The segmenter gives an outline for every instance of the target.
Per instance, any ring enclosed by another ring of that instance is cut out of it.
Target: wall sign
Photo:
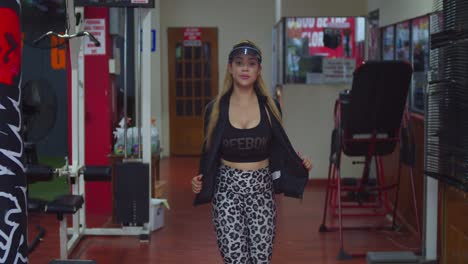
[[[353,73],[355,69],[356,61],[351,58],[323,58],[323,81],[330,83],[347,83],[351,82],[353,77]]]
[[[201,38],[201,32],[200,28],[186,28],[184,31],[184,40],[183,45],[187,47],[188,46],[197,46],[197,47],[202,45]]]
[[[106,54],[106,45],[105,38],[106,34],[105,19],[85,19],[85,23],[84,30],[94,35],[96,39],[102,44],[98,47],[91,41],[86,37],[84,41],[85,47],[85,55],[102,55]]]

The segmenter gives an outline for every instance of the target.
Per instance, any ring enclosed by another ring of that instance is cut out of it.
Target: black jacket
[[[302,198],[305,186],[308,179],[308,172],[302,163],[302,159],[297,154],[293,148],[282,126],[273,115],[271,110],[266,102],[267,98],[257,93],[261,107],[266,107],[270,116],[273,139],[271,149],[269,166],[274,180],[274,185],[275,193],[282,193],[286,196],[297,198]],[[203,175],[202,180],[202,191],[196,195],[194,205],[197,205],[210,202],[213,196],[219,165],[220,167],[220,156],[219,152],[224,130],[229,121],[228,115],[230,92],[220,99],[220,108],[218,120],[213,132],[212,137],[211,146],[207,149],[204,143],[201,159],[200,157],[199,173]],[[205,136],[214,100],[205,107],[204,122]]]

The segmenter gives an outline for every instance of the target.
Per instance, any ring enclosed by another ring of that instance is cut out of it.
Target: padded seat
[[[343,131],[343,140],[342,144],[343,152],[349,156],[364,156],[368,154],[374,132],[377,139],[372,154],[381,156],[391,154],[395,149],[398,140],[402,117],[405,107],[412,71],[411,65],[407,63],[399,61],[390,61],[380,62],[368,61],[354,72],[352,89],[340,92],[339,96],[341,105],[340,111],[341,117],[341,127]]]
[[[65,214],[73,214],[77,212],[82,206],[84,202],[84,200],[83,196],[79,195],[62,195],[47,204],[45,208],[45,212],[50,213],[56,213],[60,221],[61,219],[62,221],[64,213]]]
[[[84,179],[86,181],[111,181],[111,167],[105,166],[86,166],[83,171]]]
[[[53,178],[54,171],[50,166],[38,165],[27,165],[25,169],[25,174],[27,178],[28,184],[41,181],[51,181]]]

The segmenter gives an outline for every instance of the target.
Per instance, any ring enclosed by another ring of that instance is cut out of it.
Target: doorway
[[[205,106],[218,94],[218,33],[217,28],[168,28],[169,95],[170,149],[171,155],[200,155],[203,141],[203,117]]]

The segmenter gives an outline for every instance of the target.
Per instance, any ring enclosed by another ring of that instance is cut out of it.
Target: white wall
[[[274,0],[255,0],[255,4],[249,0],[198,0],[194,1],[186,0],[161,0],[161,27],[159,36],[162,41],[160,48],[162,52],[161,63],[162,99],[162,138],[163,156],[169,155],[169,98],[168,83],[167,32],[167,27],[218,27],[219,84],[223,81],[227,63],[227,55],[233,45],[241,40],[250,39],[260,46],[264,55],[262,72],[265,82],[269,85],[271,77],[272,29],[274,24],[275,12],[275,4]]]
[[[275,0],[275,22],[281,21],[280,20],[282,16],[281,12],[282,10],[281,5],[282,7],[282,0]]]
[[[431,0],[390,0],[368,0],[368,11],[372,11],[379,8],[379,25],[384,26],[427,14],[432,11],[433,1]]]
[[[333,127],[333,109],[334,103],[340,91],[344,89],[350,88],[350,85],[284,85],[283,92],[283,107],[285,127],[292,143],[294,147],[312,160],[314,167],[310,174],[310,178],[326,178],[328,171],[328,160],[330,152],[331,134]],[[367,0],[330,0],[326,1],[316,0],[283,0],[281,13],[283,17],[294,16],[361,16],[367,14]],[[344,158],[342,162],[343,177],[359,177],[362,170],[362,165],[350,165],[350,159]]]
[[[367,0],[282,0],[281,6],[282,6],[281,14],[283,17],[296,16],[363,16],[367,14]]]
[[[284,88],[283,92],[283,108],[284,126],[292,144],[296,150],[311,158],[314,167],[310,174],[310,178],[327,178],[331,140],[331,135],[334,125],[333,113],[334,105],[340,91],[351,88],[347,85],[289,85]],[[361,158],[350,159],[343,156],[342,163],[342,177],[360,177],[362,172],[362,165],[352,165],[351,160],[364,160]]]

